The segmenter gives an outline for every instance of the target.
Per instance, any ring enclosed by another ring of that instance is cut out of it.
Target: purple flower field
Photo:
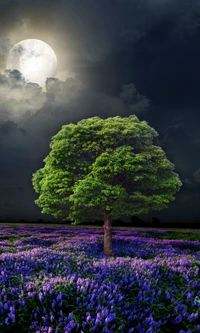
[[[159,239],[159,235],[169,235],[168,231],[145,231],[146,238],[143,231],[137,230],[113,230],[114,257],[106,258],[103,254],[103,228],[71,228],[23,226],[12,227],[8,226],[1,226],[0,235],[0,332],[68,333],[78,332],[83,333],[95,332],[116,333],[129,333],[133,332],[146,333],[172,333],[186,333],[200,332],[200,275],[200,241],[194,241]]]

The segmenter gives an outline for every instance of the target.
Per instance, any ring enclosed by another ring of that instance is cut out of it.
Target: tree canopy
[[[63,220],[68,219],[76,224],[86,221],[91,222],[104,216],[104,212],[108,211],[112,219],[117,219],[124,215],[136,215],[166,208],[169,202],[175,200],[174,194],[180,189],[182,184],[178,176],[174,171],[174,165],[167,158],[161,147],[153,145],[153,139],[159,135],[146,121],[141,121],[134,115],[124,118],[118,116],[111,118],[103,119],[96,117],[81,120],[76,125],[71,123],[63,126],[61,130],[53,137],[50,146],[51,150],[49,154],[44,160],[45,166],[33,175],[33,186],[36,192],[40,194],[39,198],[34,202],[42,208],[42,213],[46,213]]]

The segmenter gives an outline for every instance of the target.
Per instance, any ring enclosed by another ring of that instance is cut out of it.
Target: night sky
[[[82,119],[97,116],[104,118],[116,116],[127,117],[134,113],[141,121],[146,120],[160,135],[155,143],[162,147],[167,157],[175,166],[175,172],[179,174],[183,186],[176,196],[176,200],[169,204],[169,208],[159,212],[151,212],[141,217],[147,221],[153,216],[159,217],[162,222],[187,222],[200,221],[200,105],[200,4],[198,0],[46,0],[1,0],[0,5],[0,189],[0,220],[18,220],[23,219],[28,221],[41,219],[55,221],[51,216],[41,214],[41,210],[34,202],[38,197],[32,186],[32,174],[45,165],[43,160],[50,151],[49,145],[51,139],[65,124],[74,123]],[[7,55],[15,44],[26,39],[39,39],[51,46],[57,56],[58,64],[56,78],[48,78],[44,88],[34,83],[27,84],[20,72],[6,71]]]

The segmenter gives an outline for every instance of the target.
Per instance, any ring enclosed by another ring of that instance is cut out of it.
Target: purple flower
[[[116,317],[116,315],[114,312],[113,314],[109,314],[105,319],[105,322],[108,323],[112,322]]]
[[[8,316],[12,321],[12,322],[16,322],[15,314],[13,313],[9,313]]]
[[[55,318],[51,312],[50,317],[51,322],[53,322]]]
[[[188,316],[188,321],[193,322],[191,321],[195,321],[198,317],[198,313],[193,314],[195,313],[192,313],[192,314]]]
[[[4,303],[4,309],[7,310],[8,310],[8,303]]]
[[[175,318],[174,322],[177,324],[181,322],[182,321],[182,317],[183,316],[179,315]]]
[[[56,301],[54,299],[52,302],[52,309],[54,310],[55,309]]]
[[[148,333],[152,333],[153,331],[151,327],[145,332]]]
[[[192,298],[194,294],[195,293],[189,293],[191,292],[187,293],[187,299],[186,297],[187,300]]]
[[[9,318],[7,317],[4,322],[5,322],[6,325],[9,325]]]
[[[88,325],[87,324],[84,320],[82,323],[82,327],[84,328]]]
[[[39,299],[42,303],[43,299],[43,295],[41,291],[38,295],[39,297]]]
[[[60,292],[56,299],[57,301],[61,301],[62,299],[62,292]]]
[[[69,320],[73,320],[73,313],[71,313],[73,312],[69,313],[68,318]]]
[[[69,323],[72,329],[76,327],[76,324],[74,320],[71,320]]]

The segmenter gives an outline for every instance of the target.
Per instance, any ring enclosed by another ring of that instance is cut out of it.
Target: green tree
[[[69,219],[74,224],[79,224],[84,221],[93,222],[97,219],[104,219],[104,255],[109,256],[113,255],[112,236],[112,219],[117,219],[124,215],[136,215],[166,208],[169,202],[175,200],[174,194],[181,189],[182,184],[178,175],[174,171],[174,165],[167,158],[162,148],[153,144],[153,138],[159,135],[146,121],[141,121],[134,115],[123,118],[119,116],[105,119],[94,117],[82,120],[75,124],[64,125],[60,131],[52,138],[50,145],[51,150],[49,154],[44,160],[45,166],[34,173],[32,178],[34,190],[41,195],[35,202],[42,209],[42,213],[50,214],[63,220]]]

